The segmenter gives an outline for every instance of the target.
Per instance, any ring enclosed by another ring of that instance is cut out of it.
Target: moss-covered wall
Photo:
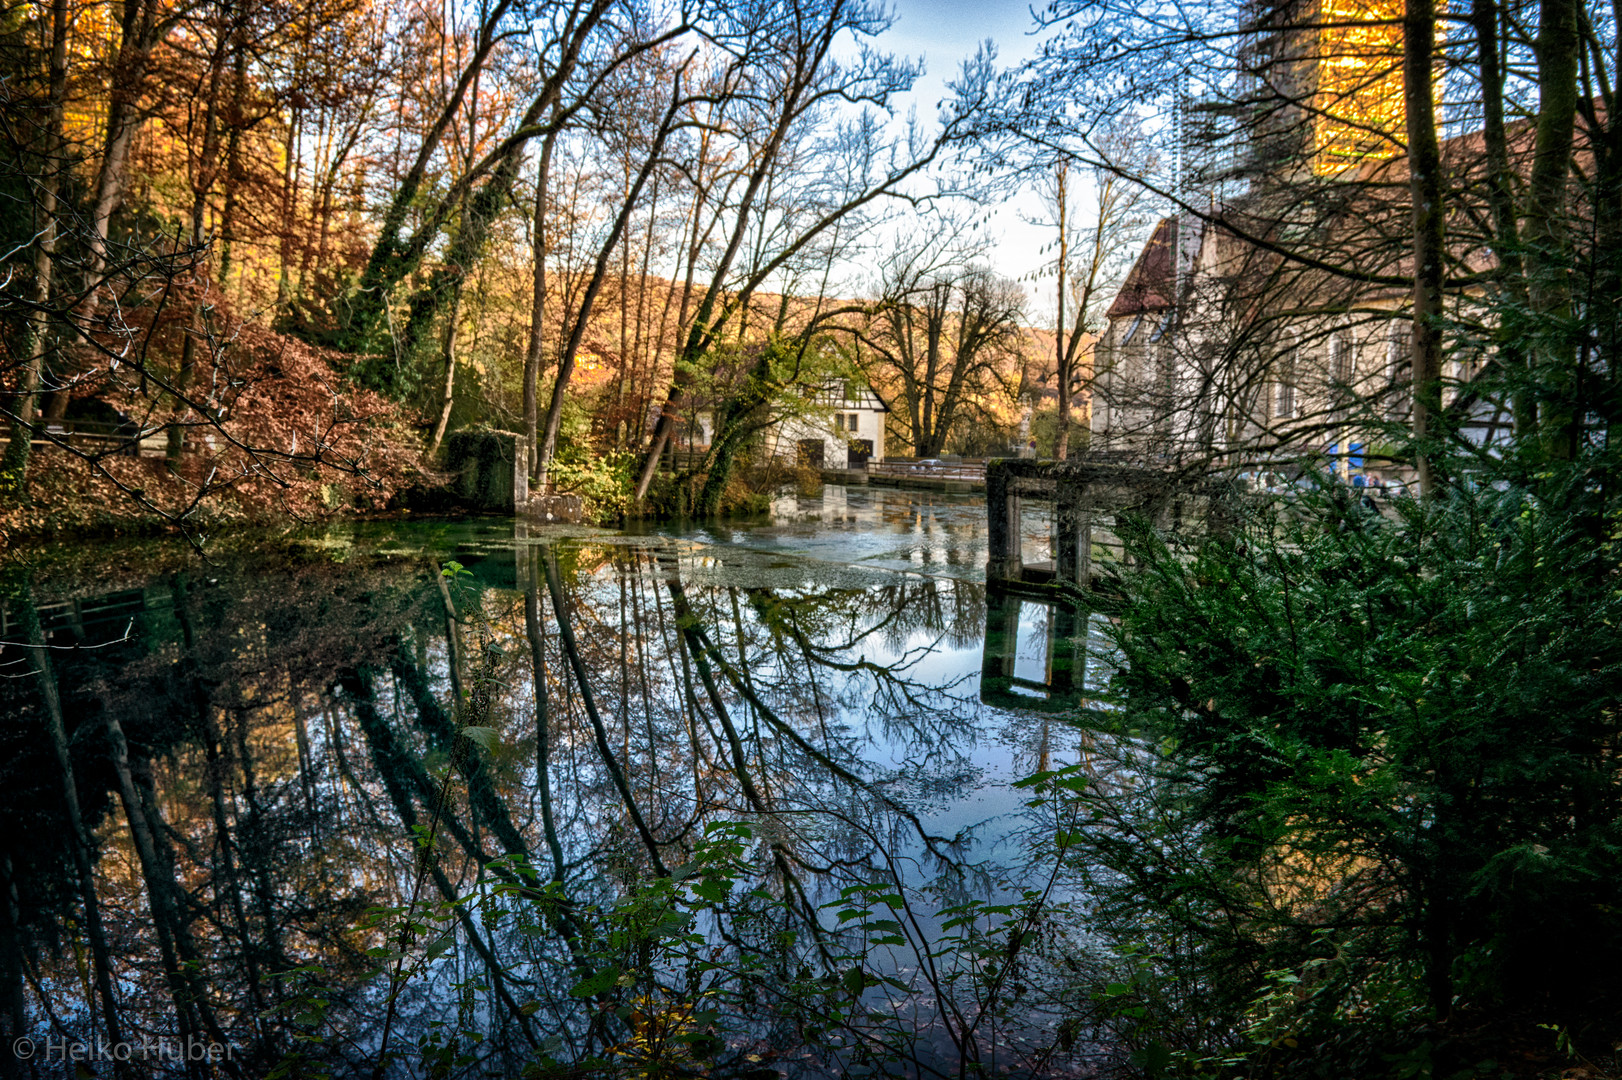
[[[515,465],[520,438],[516,433],[485,429],[464,429],[447,434],[444,445],[444,468],[454,476],[450,487],[462,499],[478,510],[495,513],[513,513],[515,509]]]

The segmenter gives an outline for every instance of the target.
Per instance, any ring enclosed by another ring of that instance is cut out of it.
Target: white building
[[[1189,464],[1220,459],[1239,469],[1264,469],[1313,459],[1355,484],[1407,475],[1408,466],[1393,457],[1411,415],[1411,289],[1289,266],[1266,250],[1186,214],[1161,220],[1106,314],[1108,324],[1095,353],[1092,450],[1126,455],[1134,460]],[[1484,445],[1507,428],[1488,400],[1469,401],[1451,420],[1467,438]],[[1454,405],[1475,373],[1474,364],[1455,355],[1441,373],[1443,407]],[[1397,252],[1395,268],[1375,266],[1392,278],[1402,269]],[[1455,299],[1460,312],[1476,298],[1467,294]]]
[[[767,446],[771,456],[796,460],[815,468],[840,470],[864,468],[868,462],[883,462],[885,454],[885,422],[891,408],[869,387],[859,382],[847,382],[842,385],[830,385],[812,399],[813,403],[831,411],[831,417],[824,419],[822,415],[793,417],[776,424],[767,434]]]

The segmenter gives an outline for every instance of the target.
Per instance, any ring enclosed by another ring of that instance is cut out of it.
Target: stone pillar
[[[1065,603],[1055,605],[1050,623],[1049,647],[1049,674],[1048,681],[1053,697],[1068,699],[1073,695],[1079,682],[1078,675],[1084,673],[1085,653],[1078,645],[1077,637],[1086,627],[1086,612],[1079,612]]]
[[[1005,681],[994,683],[995,689],[1006,689],[1006,680],[1013,676],[1017,659],[1018,616],[1020,611],[1020,600],[993,586],[988,588],[986,604],[986,629],[983,641],[982,672],[982,684],[988,679]]]
[[[514,517],[514,549],[515,579],[517,591],[524,592],[531,586],[531,549],[527,542],[529,538],[529,522],[526,517],[519,515]]]
[[[1005,460],[993,460],[987,464],[986,489],[987,496],[988,560],[986,574],[988,581],[1020,579],[1022,566],[1018,525],[1019,500],[1013,493],[1013,478]]]
[[[1090,551],[1090,522],[1083,499],[1084,489],[1061,478],[1056,484],[1054,508],[1054,547],[1056,580],[1086,584]]]
[[[1089,585],[1091,580],[1091,550],[1092,546],[1091,533],[1091,512],[1083,510],[1077,513],[1077,535],[1075,576],[1073,580],[1083,586]]]
[[[527,450],[524,439],[520,436],[514,440],[513,483],[514,513],[521,516],[527,512],[529,501],[529,480],[527,464]]]

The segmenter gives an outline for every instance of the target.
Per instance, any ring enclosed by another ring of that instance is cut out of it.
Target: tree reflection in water
[[[839,568],[655,538],[455,543],[424,525],[385,544],[336,540],[224,556],[203,571],[159,551],[145,571],[117,570],[119,590],[15,571],[8,584],[0,657],[7,883],[0,946],[8,1029],[87,1038],[196,1037],[234,1047],[233,1059],[190,1069],[198,1074],[521,1074],[528,1064],[736,1076],[763,1069],[819,1074],[886,1060],[908,1072],[956,1074],[972,1066],[1054,1071],[1052,1039],[1021,941],[1046,925],[1045,883],[995,865],[961,813],[942,812],[983,786],[984,748],[1016,727],[1046,722],[983,707],[977,694],[987,597],[978,582]]]

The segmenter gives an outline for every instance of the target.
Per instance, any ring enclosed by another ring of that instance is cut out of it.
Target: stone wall
[[[444,466],[453,476],[450,487],[457,496],[475,510],[493,513],[513,514],[518,507],[517,490],[519,448],[522,444],[521,437],[515,433],[489,429],[465,429],[449,433],[444,442]],[[527,482],[523,493],[527,504]]]
[[[579,523],[584,517],[581,497],[571,494],[530,495],[527,473],[520,463],[523,443],[522,437],[516,433],[490,429],[466,429],[450,433],[444,441],[444,468],[454,476],[449,488],[462,503],[475,511],[528,517],[543,523]]]

